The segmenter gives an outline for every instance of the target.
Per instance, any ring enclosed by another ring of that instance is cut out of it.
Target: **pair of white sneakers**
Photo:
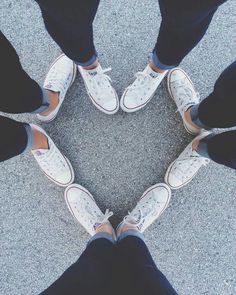
[[[95,69],[87,70],[80,66],[77,66],[85,84],[87,92],[92,102],[98,109],[107,114],[115,114],[119,109],[119,105],[125,112],[133,112],[140,109],[146,105],[150,100],[158,86],[167,73],[159,74],[153,71],[149,64],[144,71],[136,74],[137,78],[126,90],[123,94],[120,103],[115,89],[112,87],[110,77],[106,74],[110,69],[103,69],[99,64]],[[59,93],[59,102],[56,108],[50,114],[46,115],[38,114],[36,118],[45,123],[49,123],[55,119],[61,107],[69,88],[73,83],[76,77],[77,67],[74,62],[65,55],[61,54],[52,64],[46,77],[43,87],[47,90]],[[33,150],[32,152],[39,165],[47,177],[55,183],[61,186],[67,186],[74,182],[74,174],[73,169],[68,159],[61,153],[52,140],[41,127],[32,124],[31,127],[41,132],[47,137],[49,145],[49,149],[42,150]]]
[[[124,229],[124,225],[128,225],[142,233],[161,215],[168,206],[171,196],[171,189],[165,184],[161,183],[153,186],[144,192],[134,209],[126,215],[113,234],[114,238],[119,238]],[[105,224],[111,224],[108,219],[114,214],[107,209],[104,214],[99,208],[90,192],[83,187],[77,184],[72,184],[65,189],[65,198],[68,208],[72,215],[85,229],[91,236],[96,235],[96,229]]]
[[[193,145],[194,141],[198,142],[210,134],[210,132],[198,128],[193,125],[188,123],[186,119],[185,112],[193,106],[200,102],[200,98],[198,93],[195,88],[193,83],[188,75],[181,68],[176,68],[171,70],[168,74],[167,79],[167,84],[170,95],[176,104],[179,112],[183,120],[184,127],[189,134],[197,136],[184,150],[175,161],[171,164],[167,170],[165,177],[165,182],[173,189],[178,189],[184,186],[190,182],[195,176],[201,167],[206,165],[210,163],[210,159],[202,156],[195,150],[193,149]]]

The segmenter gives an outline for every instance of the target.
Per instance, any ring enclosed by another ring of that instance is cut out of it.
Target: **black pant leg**
[[[1,86],[0,107],[0,111],[10,113],[22,113],[33,112],[38,109],[42,106],[43,96],[42,91],[39,85],[32,79],[28,75],[23,69],[19,60],[19,58],[14,48],[2,33],[0,31],[0,51],[1,77]]]
[[[120,281],[124,282],[121,286],[120,294],[152,295],[176,295],[176,292],[163,274],[158,269],[154,262],[148,249],[145,243],[138,237],[129,236],[121,240],[117,245],[117,249],[119,257],[119,267],[121,276]]]
[[[1,116],[0,117],[0,139],[1,137],[0,144],[0,162],[9,159],[22,153],[25,149],[27,145],[28,141],[28,136],[25,128],[23,123],[17,122],[11,119]]]
[[[93,28],[92,24],[97,11],[100,0],[66,0],[68,1],[60,0],[36,0],[40,7],[46,28],[49,33],[54,40],[60,47],[67,56],[76,62],[86,62],[91,59],[96,52],[93,40]]]
[[[212,160],[220,164],[227,166],[231,168],[236,169],[236,131],[227,131],[229,132],[224,132],[216,135],[207,139],[206,140],[208,152],[209,155]]]
[[[83,253],[75,264],[65,271],[63,275],[46,290],[40,294],[43,295],[90,295],[99,294],[108,295],[113,294],[113,288],[115,288],[114,277],[114,260],[116,255],[115,248],[113,243],[105,239],[97,239],[90,244]]]
[[[213,16],[219,5],[227,0],[197,0],[199,1],[181,0],[176,1],[170,0],[159,0],[159,3],[162,16],[162,20],[158,37],[155,49],[157,55],[161,63],[171,66],[177,66],[182,60],[199,42],[205,34],[205,33],[208,28]]]
[[[236,62],[234,62],[222,73],[216,82],[214,87],[214,91],[205,99],[201,102],[198,108],[198,119],[205,125],[212,128],[225,128],[232,127],[236,126],[236,93],[235,89],[236,77]]]

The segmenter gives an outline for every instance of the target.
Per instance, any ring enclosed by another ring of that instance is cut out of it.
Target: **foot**
[[[137,111],[146,106],[147,103],[151,100],[154,95],[156,90],[166,75],[168,71],[166,71],[159,73],[155,71],[148,64],[143,72],[139,72],[135,75],[137,79],[130,85],[128,87],[123,94],[120,103],[122,110],[129,113]]]
[[[117,237],[124,231],[132,228],[138,230],[142,233],[162,214],[167,207],[169,203],[171,196],[171,189],[165,184],[161,183],[155,185],[151,187],[146,191],[144,193],[137,204],[135,208],[125,216],[123,220],[117,228]]]
[[[88,94],[93,104],[101,111],[105,113],[110,115],[114,114],[118,111],[119,107],[119,102],[117,94],[115,90],[111,84],[111,80],[109,76],[105,74],[108,71],[110,71],[110,69],[103,70],[99,63],[98,66],[92,69],[86,69],[80,66],[78,68],[84,81],[86,88]]]
[[[73,83],[75,79],[76,75],[76,66],[72,60],[71,60],[63,54],[57,58],[51,66],[44,82],[44,89],[48,90],[49,94],[49,109],[42,113],[37,115],[37,118],[41,121],[46,122],[50,122],[55,119],[64,100],[67,92],[69,88]]]
[[[65,187],[73,183],[74,179],[74,172],[72,167],[68,159],[61,153],[52,140],[46,133],[43,129],[36,125],[31,124],[31,129],[36,130],[42,134],[47,138],[47,147],[42,139],[40,145],[42,146],[38,147],[34,144],[33,145],[32,153],[34,157],[39,165],[41,169],[48,178],[55,183],[60,186]]]
[[[180,155],[169,167],[166,173],[165,178],[165,182],[173,189],[178,189],[184,186],[190,182],[194,177],[197,173],[201,167],[206,165],[211,161],[207,158],[203,157],[197,153],[195,149],[196,147],[195,143],[200,141],[203,138],[210,134],[209,132],[204,132],[196,137],[185,149]]]
[[[88,190],[77,184],[73,184],[66,188],[65,193],[65,199],[68,207],[72,215],[85,229],[88,233],[92,236],[97,233],[99,228],[103,225],[107,224],[111,226],[109,219],[114,213],[106,209],[106,211],[104,215],[97,205],[93,197]],[[114,229],[113,234],[114,236]]]
[[[183,120],[184,127],[188,133],[192,135],[196,135],[200,133],[201,129],[191,121],[191,118],[189,112],[190,108],[194,105],[198,104],[200,101],[199,95],[196,91],[192,81],[186,73],[182,69],[178,68],[173,68],[168,74],[167,81],[167,85],[170,95],[175,102],[177,106],[179,112]]]

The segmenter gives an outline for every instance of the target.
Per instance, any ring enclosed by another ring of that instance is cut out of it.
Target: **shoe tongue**
[[[95,68],[90,70],[86,70],[89,75],[92,76],[96,76],[97,74],[102,72],[102,69],[100,65],[99,65]]]
[[[44,89],[56,92],[60,92],[61,91],[57,88],[59,87],[57,87],[51,83],[50,82],[43,86]]]
[[[155,78],[162,74],[163,73],[158,73],[152,70],[152,68],[148,65],[145,71],[150,77]]]

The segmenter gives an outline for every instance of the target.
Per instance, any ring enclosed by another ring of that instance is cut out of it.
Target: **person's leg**
[[[66,1],[60,0],[53,0],[49,1],[41,0],[36,0],[40,7],[46,28],[49,33],[65,54],[71,59],[82,66],[88,66],[92,64],[96,61],[97,57],[93,39],[93,23],[99,4],[100,0],[89,0],[85,1],[77,0],[70,0]]]
[[[139,231],[132,229],[128,229],[120,235],[119,240],[117,244],[117,249],[119,257],[119,261],[120,269],[122,269],[123,273],[122,277],[124,281],[121,287],[121,291],[123,285],[123,294],[130,293],[128,294],[147,295],[145,294],[154,295],[158,294],[161,295],[172,295],[177,294],[176,292],[162,272],[158,269],[146,245],[142,236]]]
[[[189,109],[188,116],[189,122],[193,123],[197,126],[208,130],[214,128],[227,128],[236,126],[236,118],[235,114],[236,110],[236,101],[235,86],[234,84],[236,80],[236,60],[228,67],[223,72],[217,80],[215,84],[213,92],[200,103],[196,105]]]
[[[213,16],[219,6],[228,0],[218,0],[194,1],[182,0],[178,1],[166,0],[159,0],[159,4],[161,12],[162,20],[158,37],[153,53],[152,61],[151,63],[155,70],[164,70],[173,68],[180,64],[182,60],[199,42],[205,34],[211,22]]]
[[[66,186],[70,184],[74,181],[74,171],[68,159],[61,153],[52,140],[43,129],[36,125],[18,122],[7,117],[0,116],[0,163],[21,154],[31,151],[41,169],[48,178],[55,183],[61,186]]]
[[[67,269],[60,278],[51,285],[48,289],[41,293],[41,295],[72,295],[85,294],[89,295],[100,294],[108,295],[113,294],[114,282],[114,276],[113,271],[115,264],[116,253],[112,237],[109,233],[104,232],[100,232],[93,237],[93,241],[89,243],[86,249],[80,257],[77,262]]]
[[[93,39],[93,21],[97,12],[100,0],[91,0],[85,1],[71,0],[67,1],[57,0],[46,1],[42,0],[36,0],[40,6],[44,20],[46,28],[51,36],[57,43],[65,54],[77,64],[80,73],[84,81],[89,97],[94,105],[101,111],[111,115],[116,113],[119,108],[119,102],[117,94],[114,88],[112,87],[110,78],[105,73],[108,71],[103,69],[98,61]]]
[[[137,74],[137,78],[135,80],[125,91],[122,96],[120,103],[122,109],[126,112],[134,112],[141,109],[147,105],[154,95],[156,90],[170,69],[176,67],[187,54],[194,48],[204,35],[218,6],[226,1],[223,0],[191,1],[185,0],[176,1],[168,0],[159,0],[162,17],[162,21],[158,38],[156,45],[149,63],[143,72]]]
[[[0,139],[1,137],[0,146],[0,162],[7,160],[22,153],[32,149],[33,140],[30,126],[28,124],[20,123],[6,117],[0,116]]]
[[[170,189],[164,184],[157,184],[146,191],[142,196],[136,206],[123,220],[119,225],[117,229],[117,252],[121,277],[120,279],[121,283],[120,294],[136,294],[143,295],[148,294],[152,295],[157,294],[176,294],[173,288],[163,274],[157,268],[150,254],[146,245],[142,234],[164,211],[167,207],[170,199],[171,193]]]
[[[42,293],[42,295],[65,295],[69,294],[73,295],[82,294],[94,295],[95,294],[113,294],[113,290],[116,286],[115,279],[116,258],[115,243],[115,233],[111,224],[108,220],[114,214],[107,209],[105,214],[100,210],[90,192],[83,187],[77,184],[73,184],[65,189],[65,198],[68,208],[72,215],[86,230],[91,236],[92,236],[86,249],[77,262],[73,265],[54,283],[47,290]]]
[[[11,44],[4,35],[0,31],[0,56],[2,76],[2,93],[0,101],[0,111],[16,114],[21,113],[28,113],[37,114],[40,119],[45,122],[48,121],[52,121],[56,116],[65,97],[67,91],[73,82],[75,77],[76,69],[72,61],[62,55],[54,62],[49,71],[45,80],[44,87],[40,87],[37,82],[30,78],[28,74],[23,69],[17,53]]]
[[[1,68],[1,87],[2,87],[0,103],[0,110],[3,112],[16,114],[19,113],[38,113],[47,109],[49,105],[49,100],[47,92],[42,88],[32,79],[29,76],[23,69],[20,62],[19,58],[15,50],[11,44],[0,31],[0,48],[1,56],[0,54]]]

